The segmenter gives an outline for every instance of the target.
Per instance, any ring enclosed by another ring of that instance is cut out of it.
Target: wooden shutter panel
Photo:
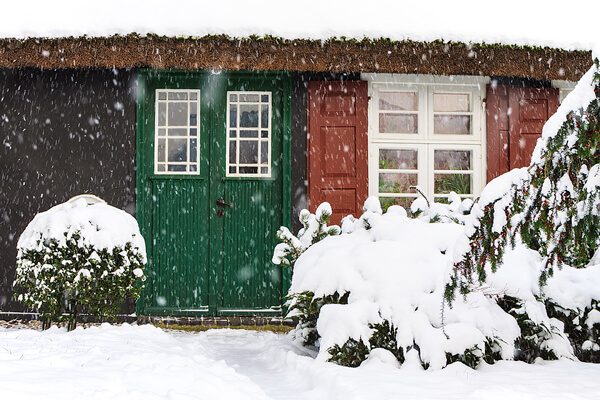
[[[368,102],[367,83],[363,81],[352,81],[348,82],[309,82],[308,89],[308,190],[309,208],[313,213],[321,202],[330,202],[333,213],[330,222],[337,225],[345,215],[351,214],[358,216],[362,214],[362,206],[368,195],[368,151],[367,108]]]
[[[487,137],[487,178],[488,182],[494,178],[514,168],[527,167],[530,163],[532,154],[543,127],[548,118],[557,110],[559,103],[559,90],[554,88],[532,88],[512,87],[508,85],[488,85],[486,99]]]
[[[505,85],[492,85],[487,85],[486,104],[487,140],[487,182],[502,174],[509,171],[509,130],[508,107],[508,94],[509,86]]]
[[[531,161],[531,156],[536,145],[538,137],[540,139],[543,126],[549,117],[556,112],[559,104],[559,90],[552,88],[510,88],[509,92],[510,126],[510,132],[509,147],[510,151],[509,164],[510,169],[529,166]]]

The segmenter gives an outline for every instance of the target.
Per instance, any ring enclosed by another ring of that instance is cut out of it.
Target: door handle
[[[225,200],[221,197],[216,200],[216,205],[219,207],[232,207],[232,204],[230,204],[224,201]]]

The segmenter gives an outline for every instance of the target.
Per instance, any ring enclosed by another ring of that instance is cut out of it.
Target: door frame
[[[142,234],[146,240],[147,252],[150,258],[153,248],[153,243],[149,241],[152,230],[152,211],[148,206],[148,202],[140,201],[140,196],[143,196],[153,173],[153,168],[148,167],[154,162],[154,135],[146,135],[145,129],[148,124],[152,125],[154,121],[146,122],[150,117],[147,113],[148,108],[154,105],[148,103],[152,97],[149,93],[148,84],[150,80],[160,77],[173,77],[182,76],[209,79],[211,75],[218,75],[222,78],[229,76],[238,80],[261,80],[277,78],[281,79],[283,104],[282,117],[282,152],[281,156],[282,190],[282,224],[290,227],[291,219],[291,99],[292,86],[291,73],[284,71],[224,71],[216,73],[199,70],[190,71],[180,70],[170,70],[138,69],[137,73],[136,156],[136,215]],[[199,316],[206,315],[217,316],[218,304],[210,304],[207,310],[192,310],[152,307],[148,303],[150,294],[145,294],[144,290],[136,304],[136,315],[180,315]],[[282,272],[282,301],[289,288],[291,281],[291,271],[285,268]],[[228,312],[220,315],[273,315],[273,311],[261,310],[257,312],[245,310],[238,312]],[[174,179],[191,179],[184,175],[180,176],[170,175]],[[214,272],[210,272],[209,282],[213,281],[216,277]],[[209,183],[218,178],[207,174]],[[215,122],[211,120],[208,123],[212,132]],[[210,235],[214,234],[215,230],[211,222]],[[208,143],[208,151],[212,150],[213,143]],[[222,294],[214,297],[221,300]],[[223,116],[227,110],[220,110]],[[151,269],[151,261],[147,267]],[[212,203],[209,208],[215,208]],[[209,293],[213,293],[210,286]]]

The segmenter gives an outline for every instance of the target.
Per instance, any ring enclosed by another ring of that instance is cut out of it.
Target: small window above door
[[[245,92],[229,91],[227,95],[227,119],[226,176],[231,177],[271,177],[271,118],[272,114],[271,97],[271,92]]]
[[[178,89],[157,89],[155,105],[155,151],[154,174],[176,174],[199,175],[199,168],[200,108],[199,100],[200,96],[200,90]]]

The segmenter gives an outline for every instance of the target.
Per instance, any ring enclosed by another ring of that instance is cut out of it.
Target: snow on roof
[[[267,35],[289,39],[327,39],[335,37],[427,41],[443,40],[470,43],[493,43],[561,48],[567,50],[591,50],[600,37],[596,26],[600,8],[599,0],[580,0],[576,5],[564,3],[553,4],[539,1],[506,0],[502,2],[487,2],[479,0],[425,0],[421,1],[375,0],[366,1],[354,0],[339,1],[305,0],[298,2],[283,2],[279,0],[226,0],[211,2],[188,0],[176,0],[168,2],[161,0],[30,0],[26,4],[14,1],[2,4],[4,19],[0,25],[0,38],[15,38],[46,37],[50,38],[90,36],[101,37],[134,33],[176,37],[201,37],[207,35],[225,35],[238,38]]]

